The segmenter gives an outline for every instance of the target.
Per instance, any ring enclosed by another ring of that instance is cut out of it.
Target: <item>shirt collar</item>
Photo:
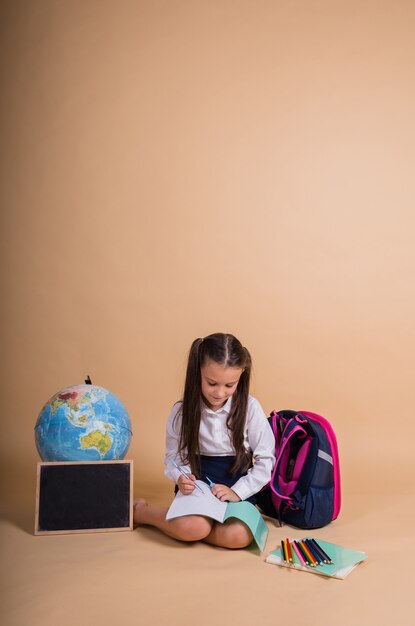
[[[213,411],[213,410],[206,406],[206,405],[202,400],[202,408],[207,414],[212,415],[216,415],[223,412],[227,413],[229,415],[231,409],[232,403],[232,396],[230,396],[224,405],[219,409],[217,411]]]

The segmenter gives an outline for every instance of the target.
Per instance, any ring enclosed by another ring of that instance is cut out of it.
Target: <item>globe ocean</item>
[[[35,428],[35,439],[38,452],[43,461],[94,461],[123,459],[128,450],[132,435],[130,418],[125,408],[116,396],[104,388],[88,384],[68,387],[58,392],[45,404],[40,413]]]

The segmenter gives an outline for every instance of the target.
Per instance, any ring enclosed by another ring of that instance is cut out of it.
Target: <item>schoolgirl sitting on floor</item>
[[[186,495],[193,492],[196,478],[207,482],[206,475],[215,483],[211,492],[222,501],[236,502],[242,500],[248,500],[255,504],[255,495],[269,482],[275,459],[275,443],[274,436],[259,402],[249,394],[251,358],[247,349],[231,334],[216,333],[193,342],[189,353],[183,399],[174,405],[168,417],[166,430],[165,475],[177,484],[175,489]],[[193,541],[200,540],[213,545],[229,548],[243,548],[252,542],[252,535],[247,526],[238,520],[230,519],[223,524],[201,515],[188,515],[166,521],[167,507],[156,507],[139,498],[134,504],[134,520],[137,525],[150,525],[156,527],[169,536],[182,541]],[[170,463],[172,459],[187,473],[187,478]]]

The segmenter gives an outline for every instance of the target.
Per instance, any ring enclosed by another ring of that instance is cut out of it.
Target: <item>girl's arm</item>
[[[176,403],[173,407],[167,419],[166,432],[166,442],[164,462],[165,468],[164,472],[167,478],[173,481],[174,483],[179,484],[179,478],[182,476],[179,470],[174,467],[169,461],[174,460],[186,473],[191,474],[191,470],[189,465],[184,465],[178,453],[180,428],[181,422],[181,416],[176,417],[181,407],[181,403]]]
[[[263,487],[269,483],[275,462],[275,440],[274,435],[263,410],[258,401],[250,396],[249,400],[246,425],[247,425],[247,430],[245,438],[245,443],[252,451],[254,459],[254,464],[252,468],[232,486],[232,490],[243,500],[259,492]]]

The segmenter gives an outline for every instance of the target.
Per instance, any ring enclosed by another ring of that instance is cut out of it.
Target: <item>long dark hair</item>
[[[232,396],[232,405],[227,421],[227,426],[230,432],[236,457],[230,473],[234,474],[239,470],[246,471],[252,463],[252,457],[244,447],[244,428],[248,402],[251,367],[251,358],[248,350],[232,334],[216,333],[203,338],[195,339],[190,347],[182,404],[178,414],[182,416],[179,444],[179,452],[184,462],[190,465],[192,472],[198,477],[200,473],[199,456],[199,433],[201,414],[201,368],[208,359],[224,366],[242,368],[242,373],[235,391]]]

